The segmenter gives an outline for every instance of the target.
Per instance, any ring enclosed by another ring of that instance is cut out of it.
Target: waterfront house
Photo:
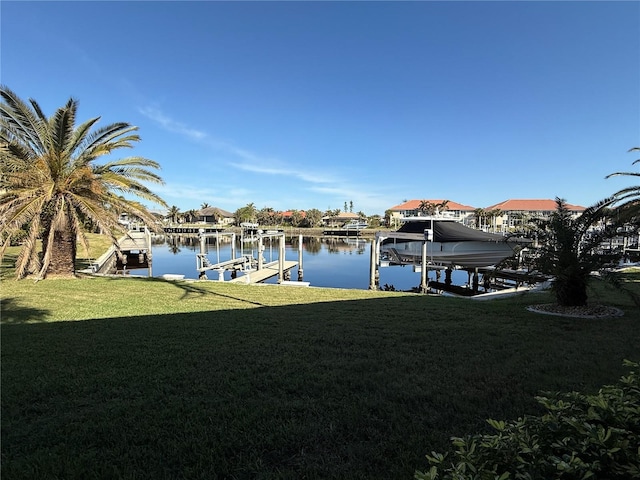
[[[209,224],[225,226],[232,225],[235,223],[235,217],[233,213],[227,211],[220,208],[214,207],[208,207],[197,211],[197,219],[198,223],[202,223]]]
[[[491,230],[498,232],[505,232],[524,231],[534,221],[548,219],[552,213],[556,211],[557,204],[555,200],[549,199],[509,199],[483,209],[486,217],[490,219]],[[566,204],[568,209],[574,218],[580,215],[586,208],[578,205]]]
[[[323,226],[328,227],[340,227],[343,225],[352,221],[356,221],[361,220],[360,215],[350,212],[341,212],[337,215],[333,216],[326,216],[322,218]]]
[[[475,208],[474,207],[458,203],[453,201],[440,199],[413,199],[390,208],[390,217],[389,222],[390,226],[395,227],[399,226],[402,218],[416,216],[432,214],[437,210],[439,214],[447,211],[447,215],[465,224],[469,224],[473,216]],[[433,212],[427,211],[433,208]]]

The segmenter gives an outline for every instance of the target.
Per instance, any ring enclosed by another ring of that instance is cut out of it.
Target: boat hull
[[[428,264],[443,266],[456,266],[466,268],[478,268],[492,266],[514,255],[515,251],[508,242],[485,242],[463,241],[461,242],[426,242],[426,260]],[[422,261],[422,241],[390,241],[381,245],[380,252],[392,264],[409,264],[420,265]]]

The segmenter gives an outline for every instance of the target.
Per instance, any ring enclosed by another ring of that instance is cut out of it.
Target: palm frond
[[[611,177],[618,176],[640,176],[640,173],[638,172],[615,172],[611,174],[610,174],[605,177],[607,179]],[[638,161],[634,162],[635,163]]]
[[[128,180],[136,180],[155,183],[159,184],[163,184],[164,182],[160,176],[143,168],[134,166],[130,167],[122,166],[124,167],[118,167],[102,174],[101,177],[106,181],[117,183],[122,183],[126,184]]]
[[[65,156],[61,154],[67,151],[69,143],[73,135],[77,105],[78,103],[71,99],[66,106],[57,110],[50,120],[50,130],[52,134],[51,139],[52,144],[51,149],[65,159]]]
[[[74,159],[74,164],[78,165],[84,163],[83,161],[90,157],[84,157],[82,154],[84,149],[82,147],[90,133],[92,127],[99,121],[100,117],[96,117],[80,124],[74,131],[72,139],[69,142],[68,147],[65,153],[70,157]]]
[[[91,158],[96,158],[112,151],[114,148],[105,150],[105,145],[112,141],[133,131],[137,131],[138,127],[122,122],[118,122],[98,129],[88,136],[82,146],[83,154]],[[130,141],[139,141],[139,136],[135,135],[132,135]],[[117,147],[122,149],[122,146]]]
[[[27,144],[36,152],[41,153],[45,151],[46,127],[46,118],[40,115],[41,111],[35,101],[31,100],[32,108],[19,98],[15,93],[5,86],[0,86],[0,95],[4,102],[0,102],[0,122],[2,129],[7,131],[2,135],[9,135],[13,141],[19,140]]]
[[[159,163],[153,160],[143,157],[139,157],[136,156],[132,157],[126,157],[111,161],[107,163],[98,166],[97,164],[95,167],[97,169],[102,168],[105,170],[109,170],[115,167],[124,166],[135,166],[148,167],[156,169],[160,169],[161,167]]]

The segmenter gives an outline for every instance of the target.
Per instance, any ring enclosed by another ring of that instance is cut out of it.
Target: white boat
[[[420,216],[403,218],[405,223],[395,232],[378,232],[376,235],[379,241],[381,261],[394,265],[422,265],[423,245],[426,240],[426,262],[431,265],[467,268],[478,268],[496,265],[503,260],[516,254],[521,246],[529,244],[531,240],[483,232],[466,226],[452,218],[436,216]]]

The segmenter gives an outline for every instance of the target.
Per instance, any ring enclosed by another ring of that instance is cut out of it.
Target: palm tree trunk
[[[66,277],[71,277],[75,276],[76,242],[76,237],[74,233],[67,231],[54,231],[54,241],[52,245],[51,259],[46,272],[47,276]]]

